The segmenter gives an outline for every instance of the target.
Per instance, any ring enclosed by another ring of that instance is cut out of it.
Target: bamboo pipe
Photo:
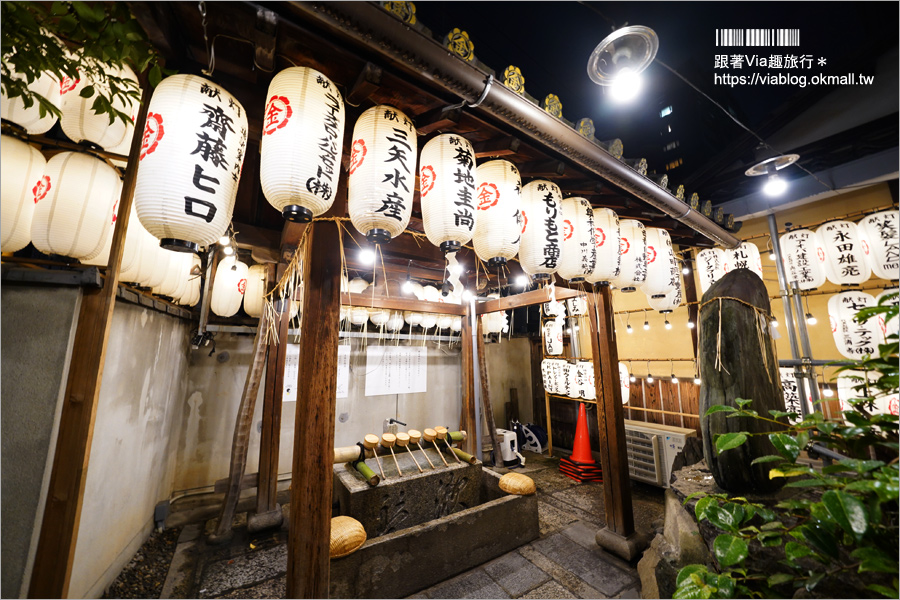
[[[374,450],[378,445],[379,439],[376,435],[372,434],[367,434],[364,438],[363,444],[366,449],[372,450],[375,456],[376,461],[379,467],[379,471],[381,472],[382,479],[386,479],[382,465],[378,454],[374,452]]]
[[[422,433],[415,429],[407,431],[411,441],[411,442],[416,444],[425,457],[432,469],[436,468],[421,445],[420,441],[422,437]]]
[[[457,463],[461,462],[459,457],[452,451],[453,449],[449,443],[446,438],[448,431],[446,427],[439,426],[435,428],[438,439],[443,440],[449,449],[450,449],[453,456]]]
[[[374,452],[365,447],[361,449],[359,444],[351,446],[334,448],[334,464],[353,462],[374,456]]]
[[[363,476],[369,486],[373,487],[377,486],[380,480],[377,474],[363,461],[359,460],[353,464],[354,468]]]
[[[386,433],[382,435],[381,441],[381,445],[386,448],[390,450],[393,460],[398,471],[399,476],[402,476],[402,471],[396,458],[393,448],[396,442],[396,436],[390,433]]]
[[[424,439],[428,442],[434,443],[433,444],[438,453],[438,454],[445,466],[449,467],[449,465],[443,456],[435,440],[436,440],[437,434],[435,430],[430,428],[424,430]]]
[[[414,455],[412,449],[408,445],[410,441],[410,437],[407,433],[399,432],[396,435],[396,445],[402,448],[406,448],[411,455],[420,473],[424,473],[422,469]]]

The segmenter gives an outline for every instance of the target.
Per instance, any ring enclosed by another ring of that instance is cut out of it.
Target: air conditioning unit
[[[661,487],[668,487],[674,458],[684,448],[686,437],[696,437],[696,430],[629,420],[625,419],[626,442],[630,478]]]

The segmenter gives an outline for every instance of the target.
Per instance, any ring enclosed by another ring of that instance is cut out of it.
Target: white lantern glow
[[[545,349],[545,353],[549,355],[561,355],[563,350],[563,343],[562,322],[561,318],[546,321],[543,327],[543,332]]]
[[[420,199],[425,233],[430,242],[445,252],[454,252],[472,239],[475,230],[477,214],[475,203],[475,164],[474,151],[470,142],[457,134],[442,134],[432,139],[423,147],[420,158]]]
[[[132,204],[128,227],[124,241],[123,253],[119,269],[119,281],[137,281],[134,277],[137,273],[140,266],[141,238],[138,228],[140,227],[133,204]],[[82,264],[101,266],[107,266],[112,243],[116,228],[119,224],[115,223],[111,226],[104,249],[94,258],[82,260]]]
[[[522,220],[521,239],[518,252],[519,260],[523,269],[536,280],[549,280],[558,268],[562,251],[561,242],[562,235],[561,192],[558,186],[552,182],[537,180],[525,185],[521,193],[521,214]]]
[[[521,237],[521,179],[518,169],[507,160],[493,160],[482,164],[476,168],[476,205],[479,212],[473,237],[475,250],[478,257],[490,266],[498,266],[515,257],[518,251]]]
[[[859,222],[858,228],[862,243],[869,250],[865,254],[872,272],[879,278],[891,280],[896,280],[900,274],[900,241],[898,241],[898,218],[900,214],[897,210],[886,210],[867,216]]]
[[[387,324],[391,316],[391,311],[386,309],[374,308],[368,311],[370,321],[377,327],[382,327]]]
[[[620,387],[622,402],[623,404],[627,404],[630,399],[630,375],[626,364],[622,362],[619,362],[619,371]]]
[[[250,317],[259,318],[263,310],[265,291],[266,269],[266,265],[254,265],[248,268],[247,283],[243,299],[243,309]]]
[[[58,254],[80,259],[90,259],[95,257],[103,250],[112,231],[112,219],[120,196],[121,182],[116,171],[104,162],[90,155],[65,151],[48,160],[45,174],[35,196],[36,201],[31,231],[32,242],[38,250],[47,254]]]
[[[117,117],[110,123],[109,114],[96,114],[91,107],[101,93],[110,96],[110,80],[83,76],[75,82],[74,87],[61,86],[61,127],[66,136],[78,143],[89,142],[107,150],[118,147],[126,143],[130,144],[134,129],[133,120],[137,114],[140,101],[136,98],[127,99],[118,94],[112,101],[112,107],[131,117],[132,123],[125,122]],[[111,65],[99,65],[104,73],[134,83],[132,88],[121,82],[116,84],[120,90],[136,91],[139,97],[140,87],[133,71],[127,65],[121,69]],[[94,91],[86,98],[80,94],[89,87]]]
[[[403,328],[404,324],[404,320],[403,313],[399,311],[393,311],[385,326],[388,331],[394,332],[398,332]]]
[[[879,314],[877,317],[879,327],[882,333],[882,337],[886,342],[890,335],[896,335],[900,334],[900,317],[895,317],[886,323],[884,314]],[[894,287],[883,290],[875,299],[877,304],[882,303],[882,298],[888,295],[897,293],[899,288]],[[891,300],[885,302],[886,305],[897,306],[900,301],[900,297],[896,296]]]
[[[621,263],[619,276],[613,279],[611,283],[617,287],[623,292],[633,292],[646,281],[647,273],[647,239],[645,226],[639,221],[631,219],[622,219],[620,223],[620,247]]]
[[[462,316],[452,316],[450,326],[451,331],[456,332],[460,332],[462,327]]]
[[[184,288],[179,289],[183,281],[186,281],[190,266],[189,261],[190,255],[175,252],[168,250],[162,249],[160,250],[168,255],[168,267],[163,278],[161,283],[153,289],[153,293],[163,296],[173,297],[180,297]]]
[[[757,246],[751,242],[742,242],[737,248],[725,250],[725,258],[724,269],[726,274],[734,270],[742,268],[748,269],[757,274],[763,280],[763,274],[761,260]]]
[[[351,324],[357,326],[365,326],[369,318],[369,314],[367,309],[363,307],[354,307],[350,309],[349,317]]]
[[[842,411],[853,410],[850,400],[876,396],[879,392],[873,386],[868,389],[856,390],[855,388],[864,384],[867,374],[862,371],[844,371],[838,376],[837,385],[838,397]],[[887,414],[896,415],[900,414],[900,397],[896,394],[888,394],[874,397],[872,402],[864,404],[863,408],[873,414]],[[877,381],[877,374],[869,372],[868,377],[870,382]]]
[[[800,290],[809,290],[817,288],[825,283],[826,279],[825,266],[825,253],[819,242],[819,238],[813,231],[805,229],[799,229],[783,234],[780,239],[780,244],[785,272],[789,284],[796,281]]]
[[[586,314],[587,310],[587,303],[584,296],[578,296],[566,300],[566,304],[567,314],[571,317],[577,317]]]
[[[178,303],[184,305],[192,307],[196,305],[199,302],[201,294],[201,277],[192,275],[191,276],[188,281],[186,292],[182,296]],[[199,257],[195,256],[195,260],[193,266],[199,266]]]
[[[864,292],[856,291],[850,291],[836,294],[828,300],[828,310],[832,332],[836,347],[840,354],[847,358],[857,360],[868,354],[873,355],[877,353],[879,344],[883,342],[882,335],[877,319],[873,318],[863,323],[859,323],[855,320],[856,314],[861,308],[875,306],[876,302],[872,296]]]
[[[0,117],[24,128],[27,133],[33,135],[46,133],[56,124],[58,117],[53,113],[47,111],[42,118],[37,100],[26,108],[22,97],[8,98],[5,91],[0,96]],[[30,91],[40,95],[58,109],[61,104],[60,93],[61,87],[60,83],[51,73],[43,72],[37,79],[26,86]],[[24,79],[23,75],[11,70],[11,78],[16,79]]]
[[[681,274],[676,271],[675,275],[676,287],[661,298],[648,297],[648,303],[651,308],[658,311],[663,314],[672,312],[681,305],[683,298],[683,287]]]
[[[42,154],[35,148],[15,138],[6,135],[0,137],[0,252],[13,252],[23,249],[31,240],[31,228],[37,194],[45,192],[43,179],[46,163]]]
[[[594,229],[593,210],[586,199],[578,197],[565,198],[561,203],[563,223],[562,228],[562,254],[558,271],[559,276],[573,283],[582,281],[594,272],[597,254]]]
[[[423,318],[423,314],[418,312],[410,311],[404,311],[403,316],[405,322],[412,327],[421,325]]]
[[[292,221],[307,222],[331,209],[338,186],[345,119],[343,99],[335,84],[323,74],[313,69],[304,67],[292,67],[281,71],[272,79],[268,89],[261,144],[260,177],[263,192],[269,203],[281,212],[284,218]]]
[[[856,224],[848,221],[833,221],[820,226],[816,231],[819,241],[825,252],[825,270],[828,280],[838,285],[861,284],[869,278],[871,269],[865,255],[869,249],[862,244]]]
[[[661,299],[674,290],[678,284],[679,269],[675,258],[670,236],[666,230],[647,226],[646,231],[647,249],[647,274],[645,282],[641,286],[641,290],[651,299]]]
[[[423,329],[428,330],[436,326],[437,325],[438,317],[436,314],[430,313],[422,313],[422,319],[420,325]]]
[[[724,263],[725,265],[725,252],[719,248],[707,248],[696,254],[696,270],[698,274],[701,290],[701,294],[705,294],[708,289],[725,274]]]
[[[619,218],[615,212],[607,208],[593,208],[594,238],[596,249],[596,256],[595,267],[592,273],[586,276],[585,280],[589,283],[606,282],[612,281],[619,276],[621,268],[621,235]]]
[[[415,182],[417,147],[416,133],[412,123],[405,114],[391,106],[379,105],[366,110],[354,125],[348,184],[348,207],[352,224],[373,243],[385,243],[402,232],[408,224],[411,214]]]
[[[578,361],[577,365],[579,366],[581,371],[580,376],[582,386],[580,392],[580,397],[589,400],[596,400],[596,392],[594,370],[593,363],[590,361]]]
[[[437,315],[436,323],[436,327],[441,330],[448,329],[450,328],[453,320],[453,317],[450,315]]]
[[[157,87],[150,101],[142,142],[134,199],[139,218],[147,230],[159,240],[162,246],[176,250],[197,252],[201,246],[211,246],[226,232],[231,219],[246,147],[248,127],[246,114],[239,102],[226,91],[211,81],[192,75],[174,75],[164,79]]]
[[[249,269],[245,263],[241,262],[234,255],[222,259],[217,267],[210,298],[210,309],[217,315],[223,317],[230,317],[236,314],[240,309],[245,291]]]
[[[367,289],[370,284],[366,280],[359,277],[357,277],[351,280],[350,280],[348,285],[350,293],[361,293]]]

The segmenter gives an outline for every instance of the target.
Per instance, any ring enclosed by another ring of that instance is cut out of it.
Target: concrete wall
[[[19,597],[24,582],[26,588],[33,558],[36,524],[41,521],[49,474],[48,456],[55,446],[60,404],[60,389],[64,385],[71,348],[71,339],[81,295],[80,288],[56,288],[32,286],[3,285],[0,295],[2,299],[2,371],[0,375],[0,396],[2,408],[2,500],[2,587],[0,594],[5,598]]]
[[[179,424],[183,421],[183,404],[186,397],[190,322],[139,306],[117,301],[114,311],[96,417],[79,532],[70,587],[70,597],[98,597],[118,574],[152,530],[155,504],[169,497],[174,479]]]
[[[503,339],[500,343],[485,343],[485,357],[494,419],[496,428],[506,429],[510,426],[505,417],[505,403],[510,400],[510,389],[517,388],[520,421],[524,423],[533,422],[531,368],[531,344],[528,338]],[[483,431],[487,432],[486,426]]]

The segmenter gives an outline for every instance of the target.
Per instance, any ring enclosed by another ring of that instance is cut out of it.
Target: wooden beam
[[[589,319],[591,330],[592,360],[594,364],[600,451],[604,482],[603,488],[606,512],[607,529],[626,539],[634,533],[634,521],[624,424],[624,415],[621,397],[612,295],[609,285],[601,285],[598,292],[587,294]]]
[[[70,362],[46,502],[28,592],[29,598],[63,598],[67,597],[78,534],[97,406],[105,361],[106,350],[118,285],[119,272],[135,187],[141,136],[134,135],[121,194],[105,280],[102,288],[84,288],[73,343],[74,351]],[[140,133],[144,129],[151,88],[145,82],[140,106],[134,129]]]
[[[513,155],[517,153],[521,144],[520,140],[516,138],[508,136],[504,136],[473,144],[474,156],[478,158],[499,157]]]
[[[341,293],[341,304],[347,306],[354,306],[370,308],[380,308],[394,310],[410,311],[433,314],[454,315],[466,315],[466,306],[456,304],[428,302],[406,297],[396,297],[374,296],[370,293],[346,293]]]
[[[287,598],[327,598],[329,591],[330,535],[332,500],[335,416],[339,327],[341,262],[338,230],[335,222],[313,222],[304,248],[303,273],[304,290],[298,377],[291,487],[291,508],[287,568]]]
[[[357,105],[366,100],[381,86],[382,72],[381,68],[373,64],[367,62],[349,91],[345,99],[347,103],[353,106]]]
[[[545,161],[537,161],[524,163],[518,166],[520,172],[524,177],[554,179],[563,177],[566,167],[564,162],[556,160],[547,160]]]
[[[541,304],[550,300],[550,287],[545,287],[539,289],[491,300],[476,304],[476,314],[480,315],[493,312],[512,309],[537,304]],[[555,296],[557,300],[563,300],[584,295],[583,291],[566,288],[557,287],[555,290]]]
[[[416,127],[417,134],[421,136],[427,135],[438,130],[456,127],[459,123],[462,112],[460,108],[448,110],[444,110],[444,107],[439,107],[415,117]]]
[[[471,315],[469,309],[472,303],[465,303],[466,311],[462,318],[461,339],[461,345],[462,399],[460,427],[468,432],[467,438],[463,445],[466,452],[473,455],[477,454],[476,425],[474,370],[474,345],[472,336]],[[475,456],[480,460],[482,457]]]

